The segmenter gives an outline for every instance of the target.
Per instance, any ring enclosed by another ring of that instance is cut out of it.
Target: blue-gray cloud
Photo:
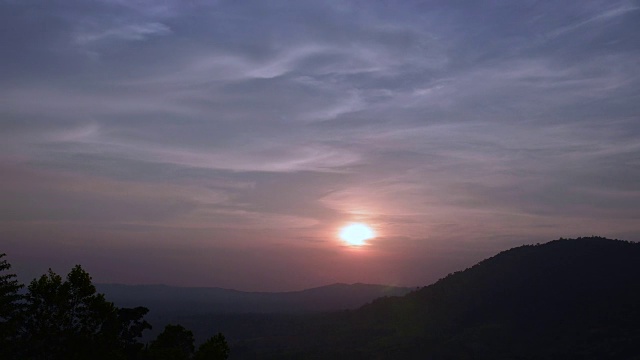
[[[111,236],[144,243],[151,234],[170,233],[177,239],[194,238],[196,249],[253,248],[268,252],[274,244],[296,244],[296,254],[333,245],[336,226],[351,219],[375,223],[382,235],[373,246],[380,256],[456,251],[466,248],[491,249],[541,238],[597,234],[639,240],[640,155],[640,4],[636,1],[508,1],[345,2],[126,1],[0,1],[0,40],[5,50],[0,60],[0,122],[1,210],[4,235],[28,239],[29,246],[38,246],[33,232],[55,227],[57,236],[98,233],[104,242]],[[302,285],[321,280],[312,270],[297,280]],[[385,280],[368,267],[369,279]],[[286,263],[286,250],[272,256]],[[415,280],[420,271],[404,277]]]

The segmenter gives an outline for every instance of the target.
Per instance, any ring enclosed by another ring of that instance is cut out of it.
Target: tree
[[[219,333],[209,339],[199,347],[197,352],[195,353],[194,360],[224,360],[228,358],[229,354],[229,347],[223,334]]]
[[[135,308],[122,308],[118,309],[118,334],[121,347],[123,352],[127,358],[133,359],[143,350],[144,345],[137,340],[142,337],[143,331],[153,327],[143,318],[149,311],[149,309],[140,306]]]
[[[179,325],[167,325],[164,330],[150,345],[147,351],[143,351],[144,345],[138,341],[145,329],[151,329],[151,325],[143,318],[149,311],[146,307],[118,308],[106,300],[103,294],[97,293],[90,275],[77,264],[64,279],[51,270],[29,284],[26,295],[21,295],[19,291],[24,286],[18,283],[15,274],[6,273],[12,266],[0,255],[0,359],[30,359],[39,360],[56,359],[75,360],[85,359],[108,360],[149,358],[167,360],[188,360],[194,355],[194,337],[192,332]],[[196,359],[227,359],[229,350],[223,335],[219,333],[200,346]]]
[[[169,324],[165,328],[151,344],[149,348],[150,355],[152,359],[165,360],[177,360],[190,359],[194,351],[194,337],[192,332],[179,325],[173,325]]]
[[[117,323],[117,314],[115,306],[105,300],[103,295],[96,293],[96,289],[91,283],[91,277],[79,265],[71,270],[65,281],[50,269],[48,273],[32,281],[28,287],[23,333],[23,340],[27,345],[27,354],[35,358],[47,359],[52,358],[60,358],[79,359],[105,355],[101,351],[108,341],[102,336],[107,327],[114,329]]]
[[[25,353],[20,356],[37,359],[116,359],[135,356],[136,349],[140,350],[142,346],[137,344],[136,340],[150,325],[141,318],[149,311],[145,308],[119,309],[106,300],[103,294],[98,294],[89,274],[78,265],[68,274],[65,281],[50,269],[48,273],[30,283],[26,297],[21,337]]]
[[[4,258],[7,255],[3,253],[0,256],[0,358],[4,359],[12,357],[11,356],[17,333],[20,310],[20,301],[22,297],[18,292],[24,286],[16,280],[16,274],[6,272],[10,270],[11,266]]]

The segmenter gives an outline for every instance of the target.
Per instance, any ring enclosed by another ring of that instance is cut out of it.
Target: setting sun
[[[339,236],[347,245],[354,246],[361,246],[366,244],[366,240],[376,237],[374,231],[368,226],[364,224],[360,223],[354,223],[348,225],[341,229]]]

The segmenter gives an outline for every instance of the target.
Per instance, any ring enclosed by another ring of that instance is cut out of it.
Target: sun
[[[353,223],[346,226],[340,230],[339,236],[347,245],[352,246],[361,246],[366,245],[366,241],[375,237],[375,233],[372,228],[362,223]]]

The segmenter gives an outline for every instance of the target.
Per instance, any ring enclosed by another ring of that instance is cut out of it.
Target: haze
[[[0,246],[25,282],[51,268],[63,275],[78,262],[100,283],[160,283],[185,286],[215,286],[245,290],[293,290],[339,282],[358,282],[408,286],[425,285],[509,247],[567,237],[596,235],[640,241],[640,3],[636,1],[183,1],[75,0],[33,1],[1,0],[0,5]],[[357,249],[346,246],[337,236],[340,227],[353,222],[369,224],[378,236]]]

